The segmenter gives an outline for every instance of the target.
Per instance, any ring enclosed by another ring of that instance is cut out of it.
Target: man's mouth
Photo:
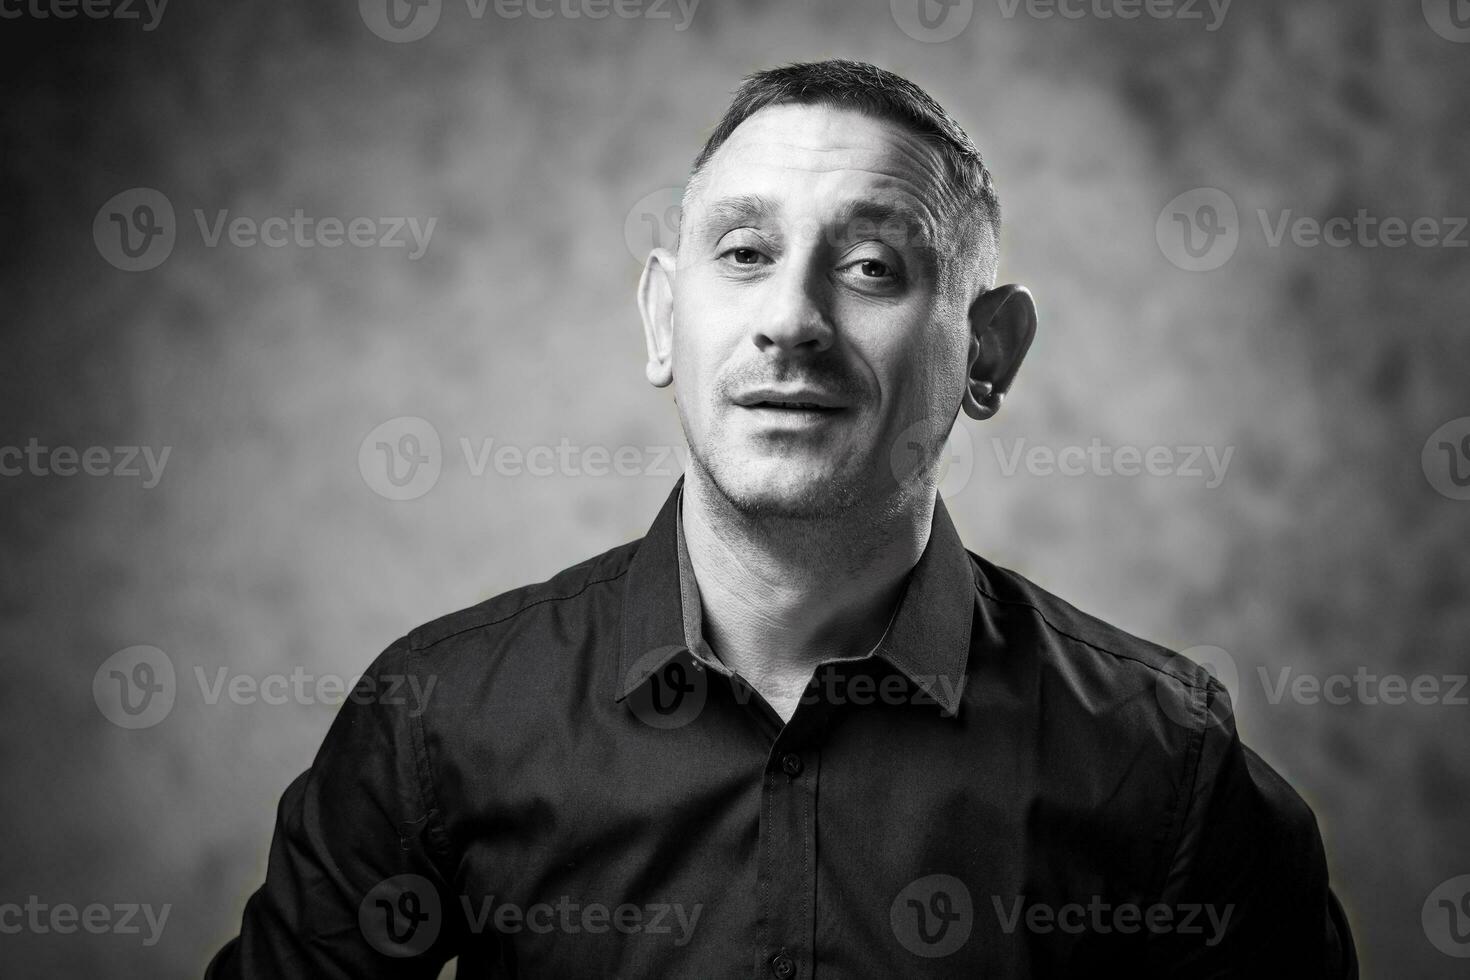
[[[743,407],[772,409],[781,410],[829,412],[836,412],[842,410],[834,406],[827,406],[812,402],[794,401],[781,401],[763,400]]]
[[[781,411],[834,413],[842,410],[844,406],[838,397],[826,391],[810,388],[795,389],[762,388],[746,391],[736,396],[733,400],[739,407]]]

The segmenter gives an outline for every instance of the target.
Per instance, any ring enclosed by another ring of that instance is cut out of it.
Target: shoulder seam
[[[1203,760],[1204,744],[1209,722],[1211,705],[1216,693],[1207,686],[1202,691],[1201,718],[1199,727],[1189,730],[1189,748],[1184,758],[1185,773],[1181,774],[1180,787],[1169,812],[1165,815],[1156,838],[1160,848],[1156,893],[1162,901],[1179,849],[1182,845],[1186,825],[1192,811],[1192,805],[1200,792],[1199,783]]]
[[[1033,603],[1000,598],[985,590],[981,585],[977,577],[975,582],[976,592],[997,603],[1021,607],[1032,611],[1053,631],[1073,641],[1084,645],[1114,658],[1127,660],[1176,680],[1193,689],[1201,689],[1199,684],[1188,678],[1124,653],[1102,647],[1097,644],[1076,635],[1060,627],[1051,620],[1044,611]],[[1209,682],[1202,689],[1209,691]]]
[[[425,813],[427,843],[436,860],[444,863],[436,869],[446,881],[451,880],[450,863],[452,859],[452,847],[447,828],[444,809],[440,805],[433,763],[429,750],[422,716],[415,716],[410,712],[408,719],[409,734],[414,756],[415,770],[418,780],[420,801]],[[417,658],[421,652],[408,643],[403,659]]]
[[[420,645],[413,635],[418,629],[409,634],[409,646],[416,652],[424,652],[440,643],[469,632],[490,627],[507,621],[536,606],[550,602],[565,601],[576,598],[595,585],[613,581],[626,575],[629,567],[625,567],[615,574],[601,579],[589,580],[574,592],[562,595],[550,596],[530,602],[499,618],[482,622],[477,622],[441,636],[424,645]]]

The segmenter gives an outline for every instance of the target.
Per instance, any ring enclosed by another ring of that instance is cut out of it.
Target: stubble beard
[[[887,526],[895,515],[911,504],[911,498],[924,492],[917,484],[878,480],[870,470],[883,461],[870,451],[867,466],[845,467],[828,479],[813,479],[793,489],[786,483],[778,490],[755,485],[737,475],[743,460],[720,449],[696,446],[689,442],[689,478],[713,492],[719,507],[744,524],[762,526],[769,531],[817,537],[861,526],[874,531]]]

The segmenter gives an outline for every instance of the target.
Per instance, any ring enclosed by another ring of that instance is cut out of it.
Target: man
[[[383,652],[367,675],[374,691],[409,677],[434,694],[423,711],[368,698],[345,705],[312,767],[285,792],[265,885],[248,903],[241,934],[211,965],[212,977],[432,977],[455,955],[463,977],[793,978],[1107,975],[1212,977],[1355,976],[1355,955],[1310,809],[1236,736],[1225,691],[1200,667],[1092,618],[965,550],[935,491],[942,448],[959,410],[980,421],[997,412],[1033,339],[1037,313],[1024,288],[996,283],[998,204],[981,156],[959,126],[917,86],[872,66],[836,61],[766,71],[747,79],[694,165],[676,249],[651,254],[639,290],[652,384],[672,387],[691,453],[686,475],[642,540],[415,630]]]

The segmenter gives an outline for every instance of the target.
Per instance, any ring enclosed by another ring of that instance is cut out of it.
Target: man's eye
[[[899,283],[901,277],[897,269],[885,261],[874,258],[867,258],[851,262],[844,268],[848,275],[855,275],[859,279],[878,284],[890,285]]]
[[[740,265],[754,265],[759,263],[762,257],[761,253],[752,248],[741,247],[729,250],[725,255]]]

